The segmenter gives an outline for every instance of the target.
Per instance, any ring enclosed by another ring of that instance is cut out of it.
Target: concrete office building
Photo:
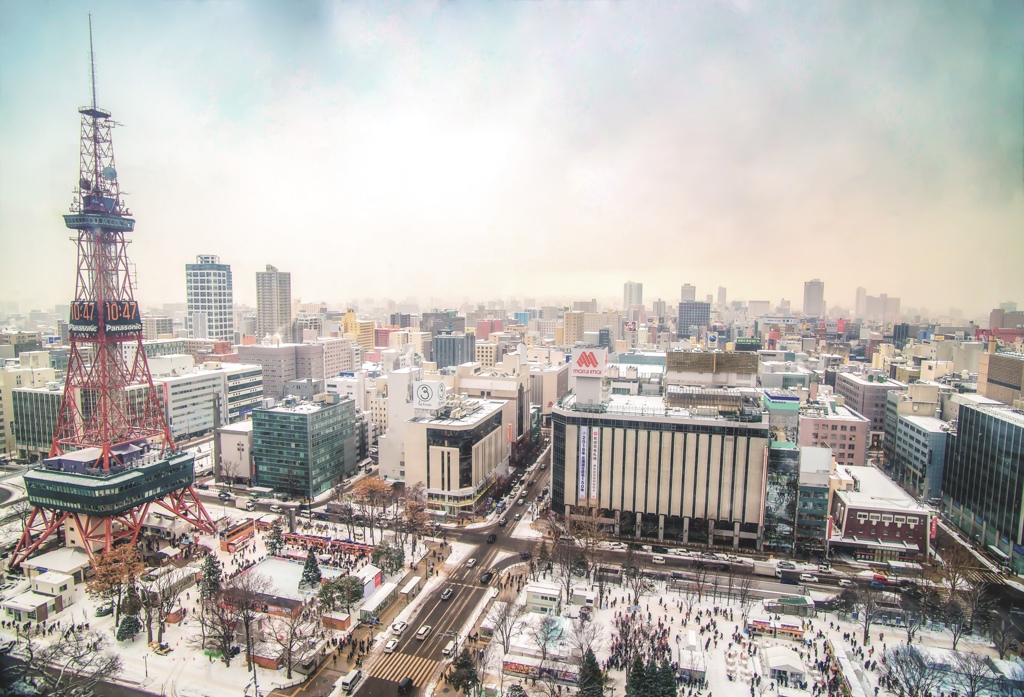
[[[884,433],[887,409],[887,393],[893,391],[906,391],[907,384],[885,378],[879,375],[864,376],[852,373],[840,373],[836,375],[835,393],[844,398],[846,406],[867,418],[870,422],[874,440],[881,441]]]
[[[853,465],[863,465],[867,463],[867,447],[870,441],[870,422],[863,416],[848,407],[841,405],[834,399],[824,401],[813,401],[801,406],[800,411],[798,431],[798,444],[803,447],[827,447],[831,449],[832,455],[838,464]]]
[[[144,340],[155,340],[164,337],[169,337],[173,336],[174,330],[173,319],[163,316],[145,314],[142,318]]]
[[[759,364],[757,353],[749,352],[668,351],[665,355],[665,371],[663,381],[665,385],[695,386],[704,387],[756,387]]]
[[[578,342],[583,341],[584,330],[585,326],[585,317],[586,313],[581,311],[566,311],[563,316],[563,343],[568,346],[571,346]]]
[[[598,509],[600,517],[620,535],[754,547],[760,546],[764,480],[770,432],[756,392],[740,394],[738,405],[724,390],[669,390],[665,396],[634,396],[607,394],[602,387],[607,357],[603,352],[577,348],[569,366],[577,387],[552,409],[552,511],[571,517],[579,508]]]
[[[190,366],[192,359],[188,356],[159,357],[150,363],[154,384],[157,389],[168,425],[175,440],[187,440],[212,432],[217,425],[241,420],[262,403],[263,395],[262,369],[257,365],[209,362],[196,367]],[[187,359],[183,370],[180,359]],[[215,419],[215,410],[219,411]]]
[[[15,443],[14,455],[19,459],[34,462],[48,457],[56,431],[57,419],[64,387],[63,383],[54,381],[43,387],[26,387],[16,388],[11,391],[12,427]]]
[[[313,498],[326,491],[343,478],[354,475],[358,464],[356,421],[353,403],[349,400],[327,401],[316,403],[287,399],[274,408],[258,409],[253,412],[253,457],[258,485],[303,498]]]
[[[814,279],[804,283],[803,313],[805,316],[818,317],[825,315],[824,283],[818,279]]]
[[[700,335],[702,329],[707,329],[710,323],[710,303],[706,302],[693,301],[679,303],[677,328],[678,338],[683,339]]]
[[[888,466],[902,487],[916,497],[927,500],[937,499],[941,494],[948,424],[932,416],[899,415],[894,441],[892,445],[893,457]]]
[[[195,338],[234,341],[234,318],[232,276],[230,265],[220,263],[219,257],[214,255],[198,255],[195,264],[186,264],[186,298],[187,302],[186,327],[189,337]]]
[[[696,299],[696,286],[689,284],[682,284],[681,289],[680,302],[684,303],[689,302],[694,302]]]
[[[275,267],[268,264],[263,272],[256,272],[257,294],[257,337],[261,338],[270,335],[278,335],[285,337],[291,333],[292,317],[291,284],[290,272],[281,272]]]
[[[978,375],[978,392],[989,398],[1011,405],[1022,397],[1022,385],[1024,385],[1024,354],[1008,352],[998,353],[990,353],[980,355]]]
[[[320,338],[303,344],[252,345],[238,347],[238,361],[261,366],[263,373],[264,396],[281,400],[287,392],[287,383],[297,379],[311,379],[322,382],[343,372],[354,370],[361,360],[361,353],[353,340],[346,338]]]
[[[1024,449],[1024,413],[1003,405],[964,403],[960,405],[955,430],[949,431],[942,486],[942,507],[947,519],[970,538],[1010,565],[1017,574],[1024,572]]]
[[[215,481],[251,485],[255,480],[255,472],[252,455],[253,450],[253,421],[249,419],[240,422],[223,426],[217,430],[216,436],[219,440],[218,452],[220,459],[219,465],[215,467]]]
[[[20,388],[44,388],[56,379],[56,374],[50,363],[50,353],[43,351],[24,351],[18,355],[15,364],[4,366],[0,363],[0,451],[9,455],[14,454],[16,445],[15,435],[12,425],[14,421],[13,390]]]
[[[800,448],[798,489],[796,511],[795,538],[795,551],[799,554],[823,557],[827,546],[828,520],[832,489],[831,478],[835,465],[831,450],[827,448],[807,446]]]

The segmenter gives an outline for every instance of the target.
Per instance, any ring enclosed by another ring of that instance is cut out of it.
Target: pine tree
[[[266,539],[266,547],[269,556],[278,556],[283,546],[283,533],[280,521],[275,521],[272,525]]]
[[[652,662],[647,669],[650,676],[652,671],[656,671],[650,686],[650,693],[651,697],[676,697],[677,695],[674,672],[671,665],[667,660],[658,665]]]
[[[316,555],[312,550],[307,555],[299,586],[306,586],[310,587],[315,586],[321,582],[322,576]]]
[[[634,662],[627,676],[626,693],[626,697],[650,697],[650,692],[648,682],[648,677],[643,660],[637,659]]]
[[[453,663],[449,672],[447,681],[453,688],[468,695],[472,689],[479,684],[479,678],[475,665],[468,649],[464,647],[462,651]]]
[[[222,576],[222,565],[214,553],[207,553],[203,561],[200,572],[201,576],[199,586],[199,597],[205,600],[213,597],[221,590]]]
[[[116,638],[117,641],[124,641],[128,639],[134,639],[134,637],[142,628],[141,624],[137,616],[133,615],[125,615],[122,619],[118,627]]]
[[[579,675],[578,690],[579,697],[603,697],[605,682],[605,676],[592,650],[588,648],[584,656]]]

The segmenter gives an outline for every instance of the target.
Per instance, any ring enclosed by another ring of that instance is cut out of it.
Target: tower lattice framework
[[[70,214],[64,216],[77,248],[77,272],[69,322],[70,349],[66,380],[48,464],[69,454],[88,453],[88,462],[80,468],[88,476],[102,478],[156,461],[172,459],[179,473],[187,461],[188,477],[172,479],[159,472],[149,478],[188,485],[153,487],[154,495],[131,505],[103,504],[110,514],[79,505],[61,505],[52,495],[33,501],[32,481],[26,477],[30,503],[34,504],[10,564],[18,567],[66,522],[72,523],[91,558],[94,546],[106,550],[124,539],[134,544],[153,504],[209,534],[216,528],[193,488],[193,462],[178,453],[162,410],[143,346],[141,317],[133,293],[133,271],[127,252],[127,234],[133,231],[135,222],[123,201],[117,178],[111,133],[115,124],[109,112],[96,106],[95,68],[90,18],[90,58],[92,65],[92,106],[81,107],[80,173]],[[68,480],[63,492],[85,481],[79,472]],[[82,486],[82,492],[94,495],[95,487]],[[138,453],[149,453],[149,462]],[[65,475],[49,473],[51,479]]]

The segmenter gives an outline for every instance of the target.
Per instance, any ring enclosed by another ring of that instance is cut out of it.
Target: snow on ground
[[[445,561],[445,565],[454,566],[462,563],[470,557],[475,551],[478,546],[457,542],[450,543],[451,553]]]
[[[534,519],[532,516],[525,516],[522,520],[517,522],[510,536],[516,539],[544,539],[544,533],[533,528],[531,524]]]

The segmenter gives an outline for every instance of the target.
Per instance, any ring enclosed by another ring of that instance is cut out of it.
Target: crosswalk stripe
[[[388,655],[380,661],[375,664],[371,672],[372,677],[393,682],[397,682],[405,677],[412,677],[415,685],[422,685],[438,665],[437,661],[402,653],[393,653]]]

